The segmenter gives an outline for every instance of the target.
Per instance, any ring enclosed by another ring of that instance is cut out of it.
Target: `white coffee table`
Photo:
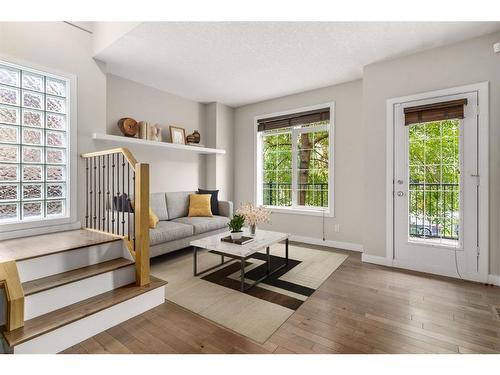
[[[222,233],[191,241],[190,244],[193,248],[193,275],[197,276],[217,268],[226,263],[235,261],[239,261],[241,266],[241,275],[240,273],[241,285],[240,290],[243,292],[251,288],[288,265],[288,240],[289,234],[278,232],[261,230],[259,229],[251,242],[244,245],[240,245],[222,241],[221,238],[229,236],[229,232]],[[267,271],[265,276],[255,281],[250,286],[245,286],[245,261],[253,257],[258,252],[266,248],[266,261]],[[198,272],[197,265],[197,256],[199,249],[206,249],[211,253],[216,254],[221,256],[221,263]],[[285,241],[285,263],[272,270],[270,269],[271,263],[270,250],[270,246],[281,241]],[[244,236],[249,236],[248,231],[244,231]],[[231,260],[224,261],[225,256]]]

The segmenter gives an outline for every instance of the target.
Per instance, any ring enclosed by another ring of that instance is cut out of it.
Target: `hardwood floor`
[[[346,252],[350,256],[301,307],[263,344],[256,343],[169,302],[108,330],[68,349],[63,353],[500,353],[500,320],[495,319],[492,309],[492,305],[500,305],[500,288],[414,272],[361,263],[360,253]]]

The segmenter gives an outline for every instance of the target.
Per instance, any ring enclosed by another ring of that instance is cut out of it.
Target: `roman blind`
[[[467,99],[459,99],[455,100],[442,102],[404,108],[405,122],[405,126],[413,124],[434,121],[441,121],[451,119],[464,119],[464,106],[467,105]]]
[[[273,130],[295,126],[308,124],[323,121],[330,120],[330,108],[323,108],[320,109],[290,114],[268,118],[258,120],[258,132]]]

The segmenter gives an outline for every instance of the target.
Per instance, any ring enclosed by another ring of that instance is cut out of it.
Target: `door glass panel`
[[[409,126],[408,134],[409,190],[408,194],[409,214],[409,240],[413,242],[451,246],[457,247],[460,241],[460,214],[461,210],[460,189],[460,120],[457,119],[416,124]]]

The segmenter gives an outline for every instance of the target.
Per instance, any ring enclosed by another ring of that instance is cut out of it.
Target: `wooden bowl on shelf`
[[[121,118],[118,122],[118,126],[124,136],[129,137],[133,137],[137,134],[139,130],[139,126],[137,121],[131,118]]]

